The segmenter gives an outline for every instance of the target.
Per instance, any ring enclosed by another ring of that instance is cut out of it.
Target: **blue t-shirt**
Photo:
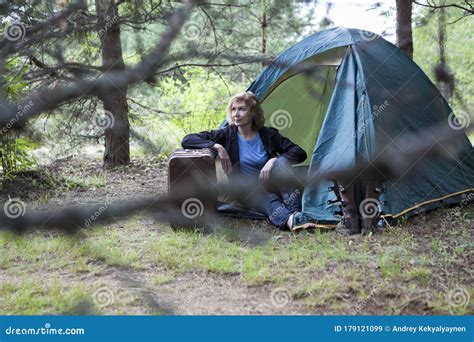
[[[247,141],[239,134],[238,135],[239,152],[240,168],[241,173],[248,175],[259,175],[260,171],[269,159],[268,155],[264,148],[261,138],[258,132],[251,140]]]

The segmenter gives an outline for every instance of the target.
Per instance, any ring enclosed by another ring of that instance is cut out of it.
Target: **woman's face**
[[[242,126],[251,125],[252,123],[252,115],[250,111],[250,108],[242,101],[236,101],[232,103],[231,110],[231,117],[234,123],[237,127]]]

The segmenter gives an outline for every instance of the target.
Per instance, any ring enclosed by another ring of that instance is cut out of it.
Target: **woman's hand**
[[[218,156],[221,161],[221,164],[223,169],[226,174],[230,173],[232,169],[232,166],[230,158],[227,152],[223,146],[219,144],[215,144],[211,147],[218,152]]]
[[[267,181],[270,175],[271,170],[273,166],[273,165],[277,158],[270,158],[261,170],[259,176],[259,180],[263,182],[263,181]]]

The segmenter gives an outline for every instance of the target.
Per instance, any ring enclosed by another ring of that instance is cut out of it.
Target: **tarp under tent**
[[[420,68],[401,50],[378,35],[367,31],[338,27],[312,34],[280,54],[265,68],[248,89],[256,94],[264,109],[267,125],[277,128],[280,132],[305,149],[309,157],[302,166],[309,167],[309,173],[339,170],[353,166],[362,161],[370,162],[375,154],[407,134],[415,134],[429,127],[458,123],[448,104],[439,91]],[[474,190],[474,157],[473,148],[467,136],[461,142],[455,155],[449,153],[436,159],[420,158],[402,176],[384,183],[384,192],[379,200],[384,217],[395,218],[405,214],[409,215],[445,204],[469,201]],[[332,224],[338,221],[337,208],[330,204],[337,196],[328,188],[334,184],[328,181],[303,190],[303,213],[324,224]]]

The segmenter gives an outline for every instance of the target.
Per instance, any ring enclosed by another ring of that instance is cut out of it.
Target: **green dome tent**
[[[377,35],[367,31],[338,27],[313,34],[281,53],[264,70],[251,85],[248,90],[256,94],[265,112],[267,126],[272,126],[306,150],[310,158],[302,165],[308,165],[310,173],[350,167],[361,161],[370,161],[374,154],[404,134],[420,132],[429,127],[441,124],[447,125],[453,117],[451,109],[438,90],[418,66],[398,48]],[[473,148],[466,135],[457,155],[434,160],[422,158],[398,179],[385,182],[385,190],[381,197],[381,210],[385,217],[397,217],[406,213],[410,215],[422,210],[435,208],[440,205],[469,200],[474,187],[474,159]],[[331,224],[339,221],[335,206],[329,204],[336,196],[329,188],[333,183],[327,182],[312,188],[305,188],[303,195],[303,213],[323,223]]]

